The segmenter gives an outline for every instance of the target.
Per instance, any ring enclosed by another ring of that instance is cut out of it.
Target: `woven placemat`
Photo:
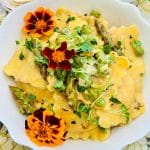
[[[31,149],[24,146],[20,145],[13,141],[9,135],[8,131],[2,123],[0,123],[0,150],[31,150]],[[150,133],[141,139],[125,147],[123,150],[150,150]],[[150,22],[150,0],[121,0],[124,1],[129,2],[137,6],[140,10],[145,19]],[[0,3],[0,25],[2,21],[11,10],[12,9],[7,7],[9,6],[4,6],[4,3]]]

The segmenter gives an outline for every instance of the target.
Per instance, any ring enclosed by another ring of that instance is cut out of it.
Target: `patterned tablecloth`
[[[8,131],[2,123],[0,123],[0,150],[30,150],[30,149],[24,146],[19,145],[13,141],[9,135]],[[121,0],[124,1],[129,2],[137,6],[140,10],[145,19],[150,22],[150,0]],[[138,141],[135,142],[125,147],[123,150],[150,150],[150,133]],[[0,0],[0,23],[1,23],[5,16],[11,11],[3,2],[7,0]],[[18,5],[15,3],[16,4],[15,7],[19,5],[22,3],[19,3]],[[30,0],[26,0],[28,1]],[[1,3],[2,1],[2,5]]]

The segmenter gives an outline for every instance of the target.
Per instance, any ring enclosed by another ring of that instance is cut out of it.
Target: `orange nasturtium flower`
[[[28,116],[26,121],[25,122],[25,126],[26,132],[29,137],[31,140],[33,142],[39,146],[56,146],[62,144],[64,140],[65,140],[63,136],[65,131],[65,124],[64,120],[53,115],[53,113],[48,110],[42,109],[36,110],[33,114]]]
[[[25,23],[25,25],[23,29],[23,30],[25,33],[33,35],[33,36],[40,37],[44,35],[47,36],[51,35],[54,31],[55,23],[54,18],[54,14],[50,9],[46,9],[42,7],[39,7],[34,13],[30,12],[27,13],[24,19]]]

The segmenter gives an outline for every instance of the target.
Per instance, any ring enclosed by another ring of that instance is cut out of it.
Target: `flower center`
[[[65,56],[64,52],[59,51],[55,51],[54,53],[53,51],[52,57],[53,61],[57,62],[58,63],[62,62],[65,58]]]
[[[39,29],[44,29],[46,26],[46,22],[43,20],[38,20],[36,23],[36,28]]]
[[[38,135],[40,138],[51,138],[51,133],[49,129],[47,129],[49,128],[43,125],[39,128]]]

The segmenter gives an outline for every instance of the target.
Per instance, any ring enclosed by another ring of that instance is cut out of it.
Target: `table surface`
[[[9,135],[8,131],[2,123],[0,123],[0,150],[31,150],[28,148],[24,146],[20,145],[19,145],[13,141]],[[137,6],[140,10],[144,18],[150,23],[150,0],[122,0],[133,4]],[[141,139],[125,147],[123,150],[150,150],[150,133]],[[4,5],[2,7],[1,3],[1,1],[3,5],[4,3],[3,2],[7,0],[0,0],[0,23],[1,23],[5,16],[9,13],[10,9],[4,6]]]

